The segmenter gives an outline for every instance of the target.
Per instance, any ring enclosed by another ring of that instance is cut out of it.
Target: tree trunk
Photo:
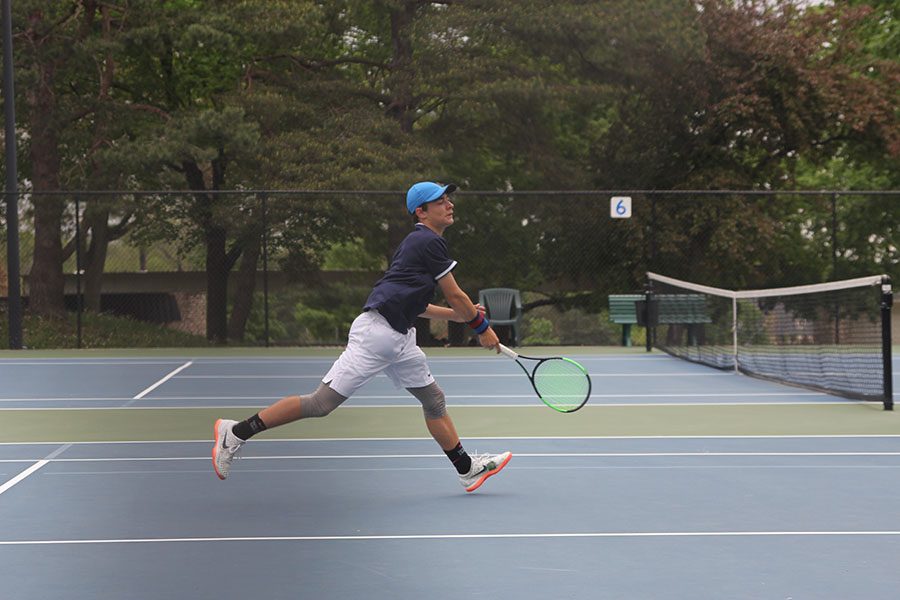
[[[402,132],[412,134],[415,119],[416,103],[413,87],[416,75],[413,65],[413,49],[411,37],[411,29],[420,3],[415,0],[407,0],[396,8],[392,8],[390,12],[392,45],[391,72],[388,83],[391,100],[386,110],[387,114],[397,121]],[[410,230],[410,222],[391,219],[388,226],[388,235],[391,254]],[[415,323],[417,344],[421,346],[434,346],[434,339],[431,333],[429,319],[417,318]]]
[[[228,331],[229,340],[243,341],[247,323],[252,307],[256,281],[257,265],[261,247],[261,236],[256,236],[248,241],[244,247],[244,253],[239,270],[236,275],[236,287]]]
[[[86,236],[90,231],[90,242],[86,252],[82,253],[82,267],[84,271],[84,308],[90,311],[100,312],[101,308],[102,280],[110,242],[122,236],[127,229],[128,217],[124,218],[113,232],[109,222],[110,212],[109,205],[99,199],[87,203],[84,212],[82,234],[82,244],[87,243]],[[83,27],[85,32],[90,31],[99,10],[104,41],[110,42],[114,37],[111,22],[111,11],[109,6],[100,4],[92,0],[86,4]],[[92,174],[100,171],[93,152],[102,147],[109,141],[110,120],[101,111],[97,118],[93,119],[93,138],[91,144],[90,170]],[[100,73],[99,88],[97,96],[98,103],[105,105],[110,104],[110,92],[115,77],[116,63],[112,52],[107,50],[103,63],[103,67]]]
[[[34,78],[26,88],[25,97],[27,108],[28,121],[25,127],[30,137],[30,160],[32,167],[32,176],[34,211],[34,256],[29,278],[29,308],[32,313],[43,316],[62,316],[65,310],[64,299],[63,257],[61,234],[61,225],[64,206],[63,200],[57,196],[41,196],[40,191],[59,190],[60,153],[58,136],[59,126],[57,98],[54,90],[57,61],[42,50],[46,41],[41,32],[47,24],[41,11],[35,11],[30,14],[24,37],[29,45],[36,49],[33,59]]]
[[[182,169],[191,189],[195,190],[196,208],[195,213],[204,233],[206,254],[205,270],[206,274],[206,336],[209,341],[219,344],[227,344],[227,298],[228,278],[232,263],[228,258],[226,249],[227,239],[227,230],[215,222],[213,211],[214,204],[219,198],[216,191],[224,173],[223,168],[214,165],[213,185],[211,190],[207,191],[202,170],[197,163],[191,160],[184,160],[182,164]]]
[[[400,6],[390,10],[392,46],[392,56],[390,66],[391,72],[387,84],[392,99],[386,110],[387,114],[398,121],[403,133],[412,133],[415,114],[415,101],[413,93],[413,83],[415,79],[415,74],[413,66],[413,51],[410,32],[416,11],[420,3],[414,0],[408,0]]]
[[[55,125],[56,103],[52,88],[53,82],[53,72],[50,68],[40,69],[41,79],[30,88],[26,96],[29,107],[30,121],[27,127],[31,136],[30,155],[34,196],[34,228],[35,242],[33,262],[29,279],[29,309],[36,315],[61,317],[65,311],[64,300],[63,256],[61,236],[61,225],[64,206],[63,200],[57,196],[43,196],[38,192],[59,189],[59,173],[60,163],[57,132]]]
[[[226,255],[226,230],[219,226],[209,226],[206,235],[207,313],[207,339],[217,344],[227,344],[227,294],[229,270]]]
[[[6,260],[2,260],[0,263],[0,297],[6,297],[8,294],[8,275],[6,271]]]
[[[100,313],[101,307],[102,280],[110,240],[109,209],[105,208],[89,208],[85,212],[82,227],[82,236],[90,230],[90,244],[83,257],[84,280],[84,309]]]
[[[60,233],[63,209],[63,201],[56,197],[42,196],[35,194],[34,201],[35,241],[34,256],[29,278],[29,310],[35,314],[43,316],[60,317],[64,314],[64,286],[62,248]]]

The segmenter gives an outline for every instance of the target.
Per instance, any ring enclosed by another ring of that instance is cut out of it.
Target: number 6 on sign
[[[612,218],[630,218],[632,213],[631,204],[631,197],[611,197],[610,214]]]
[[[568,358],[562,357],[535,358],[520,355],[500,343],[498,347],[502,354],[516,361],[528,377],[539,398],[549,407],[559,412],[568,413],[574,412],[583,407],[590,397],[591,385],[590,377],[582,365]],[[529,365],[536,362],[531,372],[522,361],[529,361]]]

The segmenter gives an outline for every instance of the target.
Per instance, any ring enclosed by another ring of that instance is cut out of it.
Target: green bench
[[[707,310],[705,297],[701,294],[654,294],[658,324],[682,324],[690,326],[712,322]],[[622,340],[622,346],[631,346],[631,326],[639,322],[636,302],[645,301],[645,296],[641,294],[615,294],[608,297],[610,322],[623,325]],[[695,339],[692,326],[689,333],[690,339]]]
[[[622,346],[631,347],[631,327],[638,322],[635,302],[644,300],[645,296],[642,294],[618,294],[616,295],[609,295],[608,299],[609,305],[609,320],[614,323],[622,325]]]

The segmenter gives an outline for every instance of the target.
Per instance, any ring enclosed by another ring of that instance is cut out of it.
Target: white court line
[[[655,403],[644,402],[638,403],[613,403],[605,402],[601,405],[589,404],[581,410],[609,408],[674,407],[736,407],[759,406],[800,406],[804,407],[855,404],[862,405],[867,404],[880,407],[884,403],[880,401],[836,400],[833,401],[783,402],[683,402]],[[7,411],[27,410],[31,412],[42,411],[92,411],[115,410],[148,410],[152,411],[167,410],[178,411],[208,409],[258,409],[264,406],[260,404],[199,404],[187,406],[135,406],[131,404],[120,406],[96,406],[17,408],[0,408],[0,413]],[[465,408],[491,409],[498,408],[538,408],[545,410],[537,400],[525,403],[489,404],[468,404],[458,403],[453,406],[460,409]],[[343,404],[341,410],[360,409],[421,409],[419,404],[406,403],[402,404]]]
[[[45,459],[35,463],[30,467],[2,485],[0,488],[0,494],[2,494],[32,474],[40,469],[50,461]]]
[[[138,360],[118,359],[115,361],[98,361],[87,359],[83,361],[72,362],[68,361],[64,362],[58,362],[50,360],[46,361],[34,361],[8,362],[0,358],[0,368],[11,366],[111,366],[134,365],[159,365],[180,364],[183,360],[166,360],[152,361]]]
[[[209,356],[175,356],[165,359],[151,360],[138,358],[132,359],[124,358],[106,359],[61,360],[49,358],[45,360],[34,360],[0,359],[0,367],[23,365],[39,366],[58,365],[95,365],[99,366],[123,364],[143,365],[166,364],[177,364],[188,360],[202,364],[220,364],[323,363],[333,363],[341,352],[336,349],[333,357],[278,357],[256,358],[225,358]],[[566,355],[581,361],[617,361],[678,360],[668,355],[620,355],[602,356],[582,355],[574,353]],[[429,363],[478,363],[483,364],[486,359],[506,363],[508,359],[487,354],[485,357],[457,358],[433,356],[428,357]]]
[[[863,451],[855,452],[846,452],[645,452],[621,453],[515,453],[516,458],[645,458],[686,457],[714,458],[725,457],[853,457],[900,456],[900,452],[884,451]],[[355,455],[288,455],[242,456],[241,461],[268,460],[351,460],[372,459],[376,460],[391,459],[430,459],[443,460],[443,455],[431,454],[377,454]],[[209,461],[209,457],[196,456],[184,456],[180,457],[104,457],[82,458],[47,458],[42,462],[67,463],[141,462]],[[11,463],[32,462],[33,459],[0,459],[0,463]]]
[[[466,436],[467,440],[553,440],[557,441],[586,440],[693,440],[796,439],[889,439],[900,438],[900,434],[796,434],[770,435],[695,435],[605,436]],[[350,437],[346,438],[265,438],[253,440],[254,445],[280,443],[308,443],[382,442],[433,441],[432,437]],[[209,444],[211,439],[196,439],[194,440],[129,440],[81,441],[0,442],[0,446],[58,445],[63,444],[79,445],[154,444],[185,444],[192,443]]]
[[[49,454],[43,459],[37,462],[27,469],[8,481],[0,487],[0,494],[2,494],[50,462],[71,447],[71,444],[65,443]],[[30,460],[25,462],[31,462]]]
[[[664,393],[642,394],[591,394],[591,398],[657,398],[696,397],[726,397],[731,398],[754,397],[808,397],[812,396],[830,398],[835,397],[828,394],[813,392],[738,392],[734,393]],[[184,401],[205,400],[257,400],[268,401],[274,399],[279,399],[283,396],[158,396],[152,400],[180,400]],[[39,398],[0,398],[0,402],[36,402],[91,401],[114,401],[129,400],[129,398],[117,397],[67,397]],[[457,394],[450,394],[445,397],[450,400],[462,399],[534,398],[534,393],[524,393],[520,394],[475,394],[471,395]],[[358,400],[411,399],[409,395],[390,394],[392,395],[355,395],[351,398]],[[836,400],[835,403],[844,404],[852,404],[853,400]],[[140,395],[130,399],[132,400],[140,399]],[[143,393],[153,390],[149,388]]]
[[[0,358],[0,368],[11,366],[69,366],[146,365],[177,364],[188,360],[202,364],[218,365],[241,364],[265,364],[280,363],[285,364],[298,363],[315,364],[313,363],[332,364],[339,354],[336,349],[334,357],[279,357],[239,359],[197,356],[182,356],[156,360],[119,358],[107,360],[101,359],[84,359],[79,361],[51,359],[41,360],[21,360]],[[565,355],[581,362],[677,361],[681,359],[666,355],[622,355],[602,356],[582,355],[574,353]],[[461,363],[465,364],[472,363],[484,364],[485,360],[492,361],[507,361],[507,359],[491,355],[486,357],[456,358],[428,356],[429,363]],[[900,364],[900,357],[894,356],[891,362]]]
[[[734,373],[728,372],[713,372],[711,373],[588,373],[592,377],[598,378],[607,377],[664,377],[668,378],[675,377],[735,377]],[[261,375],[254,374],[250,375],[183,375],[176,377],[180,379],[303,379],[321,379],[323,375]],[[522,378],[522,373],[506,373],[498,374],[494,373],[446,374],[437,374],[433,373],[436,378],[464,378],[468,379],[479,378]]]
[[[662,471],[666,472],[685,471],[707,472],[722,471],[828,471],[873,471],[900,470],[900,465],[710,465],[616,466],[604,465],[600,466],[588,465],[586,466],[547,466],[529,467],[528,471],[604,471],[609,472]],[[446,465],[432,467],[348,468],[255,468],[248,472],[255,474],[284,473],[298,474],[321,473],[334,474],[400,472],[433,472],[446,473]],[[150,469],[115,471],[110,470],[54,472],[45,473],[48,477],[127,476],[165,475],[169,476],[209,474],[210,468],[202,469]]]
[[[161,379],[132,398],[132,400],[136,400],[140,399],[176,375],[180,372],[193,364],[192,361],[189,361],[172,371]]]
[[[333,363],[340,354],[340,350],[335,350],[335,355],[331,357],[305,357],[259,358],[237,359],[209,357],[196,357],[192,360],[200,360],[214,364],[232,364],[282,362],[288,363],[293,362],[324,362]],[[626,355],[586,355],[573,352],[565,355],[572,358],[576,358],[580,361],[604,361],[661,360],[674,361],[681,360],[665,354],[646,355],[642,354]],[[494,353],[485,352],[483,356],[461,357],[445,357],[428,355],[426,351],[428,362],[445,363],[478,363],[482,364],[486,361],[508,362],[507,358],[498,356]],[[554,356],[558,354],[541,353],[539,348],[533,348],[535,354]]]
[[[740,465],[654,465],[650,466],[620,465],[540,466],[527,467],[528,471],[639,471],[712,471],[763,470],[767,471],[790,470],[796,471],[805,470],[819,471],[828,470],[900,470],[900,465],[780,465],[742,464]],[[271,473],[357,473],[390,472],[413,472],[432,471],[446,473],[446,465],[432,467],[391,467],[373,468],[367,467],[347,468],[255,468],[249,471],[254,474]],[[115,471],[109,470],[53,472],[46,473],[47,476],[55,477],[128,475],[135,476],[143,476],[149,474],[182,475],[209,474],[209,468],[202,469],[148,469]]]
[[[356,541],[427,540],[490,539],[607,538],[684,538],[707,537],[843,537],[900,536],[900,531],[892,530],[883,531],[692,531],[670,532],[594,532],[451,534],[367,535],[280,536],[211,537],[153,538],[87,539],[51,540],[0,540],[1,546],[112,544],[212,542]]]

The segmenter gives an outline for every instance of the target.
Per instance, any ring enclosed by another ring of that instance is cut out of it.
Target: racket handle
[[[519,355],[515,352],[502,344],[498,344],[498,347],[501,353],[508,357],[512,359],[517,359]]]

